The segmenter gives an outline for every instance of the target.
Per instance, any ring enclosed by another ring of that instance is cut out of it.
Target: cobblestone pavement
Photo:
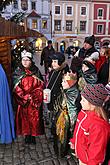
[[[61,159],[56,157],[56,156],[53,149],[53,144],[48,139],[46,135],[42,135],[43,136],[36,137],[36,145],[32,144],[25,144],[24,139],[23,137],[19,137],[11,144],[0,144],[0,165],[77,165],[77,160],[75,159],[69,159],[67,160],[63,158]],[[50,129],[46,128],[46,134],[49,130]]]
[[[30,144],[25,144],[24,139],[23,137],[19,137],[11,144],[0,144],[0,165],[78,165],[77,160],[75,159],[68,159],[68,160],[65,158],[57,158],[54,152],[53,148],[53,144],[49,139],[49,131],[50,131],[49,127],[45,127],[45,135],[36,137],[36,145]],[[40,53],[36,53],[36,54],[34,57],[35,62],[37,66],[38,66],[42,73],[43,75],[44,73],[44,68],[40,66]]]

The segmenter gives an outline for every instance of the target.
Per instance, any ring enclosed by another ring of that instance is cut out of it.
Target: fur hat
[[[81,93],[82,96],[92,104],[100,107],[104,105],[103,104],[108,95],[108,93],[104,86],[102,85],[104,84],[87,84]]]
[[[57,52],[50,58],[53,60],[58,60],[58,65],[60,65],[65,61],[65,57],[63,53],[59,52]]]
[[[21,58],[27,57],[31,59],[32,59],[32,54],[31,53],[26,51],[25,49],[22,53],[21,51]]]
[[[64,79],[68,82],[69,87],[72,87],[75,83],[76,85],[77,79],[77,75],[72,73],[66,73],[68,74],[64,75]]]
[[[95,36],[93,34],[92,36],[86,37],[85,38],[85,39],[84,43],[87,43],[93,46],[94,46],[95,40]]]

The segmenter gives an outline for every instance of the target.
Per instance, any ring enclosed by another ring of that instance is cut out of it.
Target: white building
[[[49,0],[15,0],[13,3],[6,7],[7,8],[3,11],[2,16],[6,18],[7,19],[9,19],[14,15],[19,12],[21,12],[25,13],[25,23],[26,23],[28,28],[32,29],[44,34],[47,39],[51,39],[51,32],[50,11],[50,4]],[[40,41],[40,39],[36,39],[40,42],[44,42],[41,44],[45,44],[46,41]]]

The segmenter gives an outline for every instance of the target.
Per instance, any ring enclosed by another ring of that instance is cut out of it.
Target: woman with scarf
[[[32,60],[32,55],[31,53],[24,50],[21,54],[21,64],[15,71],[13,75],[13,80],[14,88],[13,93],[14,91],[14,96],[18,105],[17,111],[16,114],[16,134],[25,136],[25,143],[31,143],[35,144],[36,143],[35,138],[35,136],[41,135],[44,133],[44,129],[42,115],[42,109],[43,93],[44,83],[40,72],[38,68],[37,68]]]

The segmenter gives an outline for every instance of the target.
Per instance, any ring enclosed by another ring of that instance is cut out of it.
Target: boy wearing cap
[[[103,108],[103,104],[108,94],[105,88],[102,84],[97,84],[91,85],[93,84],[88,84],[81,93],[82,100],[81,98],[81,100],[82,110],[79,112],[77,120],[73,137],[70,141],[70,145],[72,149],[75,149],[75,153],[76,155],[79,159],[79,164],[82,165],[96,165],[103,164],[103,163],[105,159],[107,146],[109,141],[110,141],[110,124],[108,123],[108,119],[106,113]]]
[[[51,128],[51,132],[53,136],[54,142],[54,147],[55,153],[59,156],[61,156],[61,147],[59,147],[58,143],[58,139],[56,133],[56,122],[58,118],[59,114],[62,111],[60,111],[63,98],[62,93],[62,83],[61,85],[62,81],[63,75],[69,71],[69,67],[67,63],[65,62],[65,58],[64,54],[60,52],[56,52],[52,57],[52,69],[49,73],[48,80],[47,89],[48,87],[51,91],[51,100],[49,104],[48,103],[48,108],[50,112]],[[62,154],[64,154],[63,151]]]
[[[35,144],[36,143],[35,138],[35,136],[42,135],[44,132],[44,130],[42,118],[42,110],[41,106],[43,101],[43,93],[44,83],[40,72],[38,68],[37,68],[32,60],[32,55],[31,53],[24,50],[21,54],[21,64],[15,71],[13,75],[13,83],[14,87],[13,91],[14,93],[14,97],[18,106],[16,113],[16,133],[18,137],[20,135],[25,136],[25,143],[31,143]]]

